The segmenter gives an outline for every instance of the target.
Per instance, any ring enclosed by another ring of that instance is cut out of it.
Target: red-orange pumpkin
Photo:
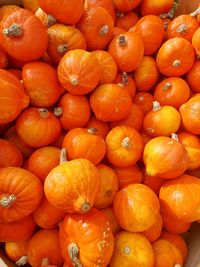
[[[15,5],[4,5],[0,7],[0,19],[1,21],[3,17],[6,16],[10,15],[11,14],[17,10],[21,9],[20,8],[19,6]]]
[[[138,92],[140,93],[136,93],[135,97],[133,99],[133,103],[140,106],[144,114],[146,114],[152,110],[152,109],[154,98],[152,94],[145,92]]]
[[[190,87],[190,89],[197,93],[200,93],[200,88],[199,83],[200,85],[200,60],[196,59],[196,60],[193,66],[190,70],[186,75],[186,80],[188,84]]]
[[[91,116],[86,126],[84,127],[88,129],[94,128],[96,131],[96,135],[100,135],[101,136],[105,139],[105,138],[109,132],[110,130],[110,129],[109,125],[105,122],[103,122],[97,119],[93,116]]]
[[[115,83],[117,84],[128,91],[132,99],[135,95],[136,91],[136,87],[135,83],[133,79],[130,75],[125,72],[121,72],[123,73],[118,73],[114,82]]]
[[[159,195],[159,193],[161,186],[167,181],[164,179],[159,177],[149,176],[145,171],[143,183],[150,188],[158,195]]]
[[[24,240],[26,241],[10,242],[6,242],[5,245],[5,251],[8,257],[13,261],[15,261],[17,266],[22,266],[26,264],[27,264],[27,252],[28,244],[29,240]]]
[[[132,11],[130,11],[126,13],[120,12],[122,11],[117,11],[116,14],[115,26],[123,29],[127,31],[136,24],[139,19],[139,18],[138,14]]]
[[[126,12],[130,11],[135,8],[140,4],[141,0],[133,0],[135,1],[129,0],[113,0],[113,2],[115,6],[116,9],[122,12]]]
[[[7,66],[8,62],[8,60],[7,55],[5,51],[1,46],[0,49],[0,68],[3,69]]]
[[[141,6],[141,10],[142,16],[149,15],[149,14],[158,15],[162,15],[164,13],[168,13],[172,7],[173,5],[173,0],[169,0],[161,1],[158,2],[158,0],[143,0]]]
[[[118,231],[119,233],[121,229],[119,225],[116,220],[115,216],[114,215],[113,208],[111,207],[110,207],[100,210],[105,214],[109,221],[111,229],[114,235],[118,233]]]
[[[200,46],[199,42],[200,34],[200,26],[195,32],[193,35],[192,40],[192,44],[195,50],[196,54],[199,59],[200,55]]]
[[[112,0],[85,0],[84,5],[85,9],[93,8],[96,7],[100,7],[98,6],[105,8],[111,16],[113,19],[114,21],[115,19],[115,8]]]

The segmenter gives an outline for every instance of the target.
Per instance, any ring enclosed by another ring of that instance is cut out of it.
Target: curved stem
[[[177,33],[184,33],[188,30],[188,26],[185,24],[181,24],[176,30]]]
[[[67,153],[66,148],[62,148],[60,154],[60,164],[62,164],[68,161],[67,158]]]
[[[119,38],[119,46],[122,47],[126,46],[126,42],[125,37],[124,35],[120,35]]]
[[[171,84],[169,82],[165,83],[165,84],[162,89],[164,91],[166,91],[170,89],[171,88]]]
[[[15,23],[10,26],[10,27],[3,30],[3,34],[9,37],[21,37],[23,33],[23,31],[21,25]]]
[[[109,30],[109,26],[107,25],[105,25],[101,27],[99,31],[99,36],[103,37],[104,36],[107,34],[108,34]]]
[[[181,61],[179,60],[175,60],[173,63],[173,67],[177,67],[181,66]]]
[[[46,26],[49,27],[57,23],[57,21],[52,15],[48,15],[47,18],[47,22]]]
[[[194,12],[190,13],[190,15],[194,17],[200,15],[200,5]]]
[[[174,267],[182,267],[182,265],[180,264],[175,264]]]
[[[53,113],[56,117],[58,117],[62,115],[63,113],[63,108],[61,107],[55,107]]]
[[[178,141],[179,141],[178,135],[176,133],[172,133],[171,136],[172,139]]]
[[[122,83],[124,86],[128,85],[128,74],[125,72],[123,72],[122,75]]]
[[[43,260],[42,258],[42,264],[40,265],[45,266],[46,266],[50,264],[50,262],[48,258],[44,258]]]
[[[153,111],[156,111],[154,112],[161,110],[161,107],[159,102],[157,101],[153,101]]]
[[[57,50],[59,54],[63,54],[67,52],[68,48],[68,45],[66,44],[62,44],[58,46],[57,49]]]
[[[175,13],[178,8],[179,4],[180,1],[178,0],[174,0],[173,5],[169,12],[168,13],[164,13],[159,16],[160,18],[165,19],[163,18],[168,18],[172,19],[174,17]]]
[[[127,149],[130,148],[131,144],[130,143],[130,138],[129,137],[125,137],[122,141],[122,147]]]
[[[13,202],[15,202],[17,198],[16,197],[14,194],[12,194],[8,197],[5,196],[0,199],[0,205],[4,208],[9,208]]]
[[[92,127],[88,129],[87,128],[88,133],[93,134],[91,135],[96,135],[97,131],[97,129]]]
[[[17,261],[16,262],[17,267],[18,266],[22,266],[28,263],[28,257],[27,256],[23,256]]]
[[[40,116],[44,119],[48,118],[49,114],[49,111],[47,109],[43,108],[39,108],[38,110],[40,114]]]
[[[70,243],[68,246],[68,253],[73,265],[76,267],[83,267],[83,266],[79,259],[79,249],[77,245],[75,244],[77,243]]]

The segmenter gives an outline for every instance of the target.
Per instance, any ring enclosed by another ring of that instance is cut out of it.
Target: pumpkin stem
[[[52,26],[57,23],[57,21],[52,15],[48,15],[47,17],[47,21],[46,26],[48,27]]]
[[[161,110],[161,107],[159,102],[157,101],[153,101],[153,111],[156,111],[154,112]]]
[[[173,5],[169,12],[168,13],[164,13],[159,16],[160,18],[165,19],[163,18],[168,18],[172,19],[173,18],[176,11],[179,5],[180,1],[178,0],[174,0]]]
[[[169,25],[169,22],[168,21],[164,21],[163,26],[164,24],[164,29],[167,30]]]
[[[83,267],[82,263],[80,261],[78,255],[79,257],[78,253],[79,255],[79,249],[77,245],[75,244],[77,243],[70,243],[68,246],[68,253],[73,265],[76,267]]]
[[[200,6],[193,12],[189,14],[193,17],[197,17],[196,16],[200,15]]]
[[[166,91],[171,88],[171,84],[168,82],[166,83],[165,84],[162,89],[164,91]]]
[[[176,133],[172,133],[171,136],[172,139],[178,141],[179,141],[178,135]]]
[[[70,77],[70,81],[73,86],[75,86],[79,84],[78,78],[76,77]]]
[[[15,195],[13,194],[12,194],[8,197],[5,196],[0,199],[0,205],[4,208],[9,208],[14,201],[15,203],[16,198],[17,199]]]
[[[173,63],[173,67],[177,67],[181,66],[181,61],[179,60],[175,60]]]
[[[58,163],[62,164],[68,161],[67,158],[67,153],[66,148],[62,148],[60,154],[60,162]]]
[[[28,260],[28,257],[27,256],[23,256],[17,261],[16,262],[17,267],[18,266],[22,266],[26,264],[27,264]]]
[[[57,51],[59,54],[63,54],[67,52],[68,48],[68,45],[66,44],[62,44],[57,47]]]
[[[174,267],[182,267],[182,265],[180,264],[175,264]]]
[[[99,36],[103,37],[104,36],[107,34],[108,34],[109,30],[109,26],[107,25],[105,25],[101,27],[99,31]]]
[[[130,140],[130,138],[129,137],[125,137],[122,141],[122,147],[127,149],[131,147]]]
[[[3,34],[9,37],[21,37],[23,33],[22,27],[18,24],[14,23],[13,25],[8,28],[7,28],[3,30]]]
[[[131,248],[127,246],[127,247],[124,248],[124,252],[127,256],[128,255],[131,253]]]
[[[128,85],[128,74],[125,72],[123,72],[122,75],[122,83],[124,86]]]
[[[119,46],[122,47],[126,46],[126,42],[125,37],[124,35],[120,35],[119,38]]]
[[[57,117],[61,116],[63,114],[63,110],[62,107],[58,107],[54,108],[53,114]]]
[[[92,127],[87,130],[88,132],[89,133],[93,135],[96,135],[97,131],[97,129]]]
[[[176,30],[177,33],[184,33],[188,30],[188,26],[185,24],[181,24]]]
[[[38,110],[40,114],[40,116],[44,119],[48,118],[49,114],[49,111],[47,109],[43,108],[39,108]]]
[[[46,266],[50,264],[50,262],[48,258],[44,258],[43,260],[42,258],[42,266]]]
[[[89,211],[91,208],[91,204],[87,202],[86,202],[82,205],[81,209],[83,213],[84,211],[84,213]]]
[[[116,11],[116,17],[121,18],[125,17],[124,16],[124,13],[120,11]]]

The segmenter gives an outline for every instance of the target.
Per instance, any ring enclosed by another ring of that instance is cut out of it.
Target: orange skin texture
[[[7,66],[8,62],[7,54],[6,53],[3,48],[0,47],[0,68],[3,69]]]
[[[83,207],[84,204],[89,203],[91,207],[94,203],[96,199],[100,186],[100,177],[97,169],[91,162],[86,159],[77,159],[75,160],[67,161],[54,168],[47,176],[44,184],[44,188],[45,194],[47,198],[51,205],[66,212],[72,213],[75,212],[82,213],[84,212]]]
[[[114,27],[114,31],[113,36],[114,37],[120,34],[122,34],[126,32],[127,31],[122,28],[118,27]]]
[[[33,235],[29,242],[27,254],[29,263],[33,266],[38,267],[40,267],[43,259],[48,258],[49,262],[59,267],[63,265],[63,260],[61,254],[59,243],[59,231],[56,229],[49,230],[43,229],[41,229]]]
[[[152,110],[154,98],[153,95],[147,92],[138,92],[133,99],[133,103],[139,105],[142,109],[144,113],[145,114],[146,114],[150,111]]]
[[[128,72],[134,71],[139,65],[141,63],[144,53],[144,46],[142,38],[139,34],[131,32],[125,32],[124,34],[115,36],[113,39],[110,43],[108,50],[109,52],[113,57],[116,62],[118,67],[118,71],[123,72],[123,71]],[[125,43],[121,46],[119,41],[122,36],[125,40]],[[131,62],[130,60],[131,57]]]
[[[150,243],[147,238],[143,235],[139,233],[131,233],[123,231],[122,231],[115,236],[115,247],[114,252],[112,258],[111,257],[110,267],[127,266],[132,266],[139,267],[143,265],[143,266],[148,267],[153,267],[154,265],[154,255],[152,247]]]
[[[88,51],[97,50],[104,50],[108,46],[111,41],[113,37],[114,29],[114,21],[110,14],[109,13],[105,8],[98,6],[100,7],[96,7],[89,9],[84,10],[83,14],[77,25],[77,28],[82,32],[85,37],[87,46]],[[101,33],[100,29],[106,25],[107,27],[106,31]]]
[[[177,109],[189,99],[190,95],[190,88],[187,83],[186,81],[179,77],[171,77],[165,79],[158,84],[155,90],[154,95],[154,99],[159,102],[161,106],[171,106],[176,108]]]
[[[34,13],[35,13],[35,12],[39,7],[38,0],[23,0],[24,8],[28,9],[29,10]]]
[[[168,137],[161,136],[151,139],[146,145],[144,149],[143,157],[144,163],[146,167],[146,173],[151,176],[157,176],[161,178],[168,179],[172,179],[177,177],[183,174],[187,168],[189,163],[189,157],[187,152],[183,145],[179,142],[173,139]]]
[[[56,141],[56,140],[59,136],[61,133],[61,126],[59,121],[49,110],[47,117],[43,117],[42,113],[44,112],[42,110],[40,113],[40,109],[32,107],[30,107],[21,113],[16,122],[16,129],[17,133],[22,140],[30,146],[33,147],[37,148],[41,147],[46,146]]]
[[[9,54],[11,56],[18,60],[25,61],[31,61],[39,59],[43,55],[46,50],[48,41],[45,27],[42,24],[39,19],[34,16],[31,12],[25,9],[20,9],[7,16],[6,16],[1,20],[0,29],[0,41],[3,47]],[[11,27],[14,23],[21,25],[24,34],[20,37],[10,37],[3,34],[3,30]]]
[[[106,143],[107,147],[106,156],[109,162],[113,165],[117,167],[128,167],[134,165],[140,158],[142,154],[143,148],[143,141],[141,135],[133,128],[126,126],[117,126],[110,131],[106,138]]]
[[[29,98],[27,94],[26,94],[22,85],[18,79],[12,74],[7,71],[2,69],[3,70],[0,70],[0,101],[0,124],[4,124],[12,121],[15,120],[22,110],[29,106]],[[6,101],[5,103],[5,99],[6,97]]]
[[[199,25],[199,24],[196,18],[189,15],[184,14],[177,17],[172,20],[168,27],[167,32],[168,39],[175,37],[181,37],[191,42],[194,32],[198,29]],[[180,32],[178,32],[180,26],[182,26],[182,25],[186,26],[186,29]]]
[[[159,193],[161,186],[167,181],[164,179],[159,177],[149,176],[145,171],[143,183],[150,188],[157,194],[155,195],[159,195]]]
[[[200,115],[200,94],[195,94],[197,95],[192,96],[189,100],[180,107],[179,111],[181,115],[184,128],[190,133],[195,134],[200,134],[200,119],[199,121]]]
[[[90,160],[95,165],[101,162],[101,161],[104,157],[106,152],[106,145],[104,139],[100,136],[89,132],[90,130],[83,128],[74,128],[68,132],[64,138],[63,143],[63,147],[66,148],[69,160],[83,158]]]
[[[149,135],[152,137],[165,136],[171,136],[172,133],[176,133],[178,130],[180,126],[181,122],[181,117],[179,113],[174,107],[170,106],[162,106],[160,110],[155,111],[153,110],[146,114],[145,118],[144,116],[143,127],[144,129],[147,133]]]
[[[151,243],[155,241],[160,237],[162,230],[163,224],[162,217],[159,212],[157,219],[154,225],[153,224],[150,228],[143,232],[143,233]]]
[[[96,166],[99,172],[101,180],[100,187],[94,206],[99,209],[101,209],[109,207],[112,203],[117,192],[119,188],[118,176],[116,174],[113,169],[108,166],[104,164],[99,164]]]
[[[70,93],[67,93],[63,94],[57,106],[62,108],[62,114],[59,118],[61,124],[63,129],[67,131],[78,127],[84,127],[87,123],[90,117],[91,112],[89,102],[86,96],[82,96],[74,95]]]
[[[152,0],[144,0],[142,1],[141,10],[142,16],[149,15],[149,14],[160,15],[164,13],[168,13],[172,7],[173,5],[173,0],[167,0],[163,2],[164,1]]]
[[[115,84],[105,84],[97,87],[93,92],[90,97],[90,104],[92,111],[93,111],[96,118],[104,122],[111,122],[120,120],[125,118],[130,113],[132,101],[129,92],[125,90],[119,86]]]
[[[114,21],[115,19],[115,8],[112,0],[85,0],[84,7],[85,9],[89,8],[102,7],[107,10],[107,11],[113,19]]]
[[[60,244],[62,255],[65,261],[69,266],[73,266],[70,258],[68,252],[68,247],[71,243],[75,243],[79,249],[79,254],[78,258],[84,267],[89,267],[100,263],[104,266],[107,266],[110,261],[113,252],[114,246],[114,239],[108,218],[106,216],[103,212],[94,208],[86,214],[76,214],[66,215],[65,219],[60,228]]]
[[[18,261],[22,256],[26,256],[27,255],[27,251],[28,245],[29,240],[24,240],[26,241],[12,242],[6,242],[5,245],[5,251],[8,257],[13,261]]]
[[[195,59],[195,54],[194,49],[191,43],[185,39],[179,37],[175,37],[166,41],[160,48],[157,55],[156,60],[158,68],[161,73],[166,76],[181,76],[187,73],[192,67],[194,63]],[[180,65],[176,66],[173,65],[177,60]]]
[[[39,179],[35,175],[28,171],[24,169],[15,167],[8,167],[4,168],[1,168],[0,173],[0,192],[1,198],[6,196],[15,195],[16,199],[9,208],[0,207],[0,221],[10,222],[22,219],[27,216],[31,214],[39,205],[43,196],[43,188],[41,183]]]
[[[200,26],[195,32],[192,38],[192,44],[196,52],[196,55],[199,56],[200,54],[200,46],[199,42],[200,34]]]
[[[180,264],[182,267],[183,262],[183,258],[179,249],[174,246],[173,244],[166,240],[162,239],[159,239],[152,244],[154,252],[155,258],[155,267],[173,267],[177,264]]]
[[[46,13],[51,15],[59,21],[64,24],[73,25],[77,23],[80,19],[82,15],[84,7],[83,5],[83,1],[79,0],[72,0],[68,1],[62,0],[57,3],[56,0],[48,0],[42,1],[44,0],[39,0],[38,3],[39,3],[39,7],[43,9]]]
[[[6,16],[7,16],[20,9],[20,7],[16,5],[3,5],[5,6],[1,6],[0,11],[0,19],[1,21],[3,17]]]
[[[154,15],[149,15],[141,18],[134,26],[129,29],[129,32],[134,32],[140,34],[143,40],[144,46],[144,55],[152,55],[158,50],[162,43],[164,36],[164,29],[162,20],[158,17]]]
[[[95,128],[97,130],[96,135],[99,135],[105,139],[110,130],[110,128],[108,124],[109,123],[103,122],[97,119],[93,116],[91,116],[86,126],[84,127],[88,129],[91,128]]]
[[[200,62],[197,58],[193,66],[190,71],[186,74],[186,80],[191,89],[192,90],[197,93],[200,93],[200,87],[199,89],[200,79]]]
[[[12,222],[4,222],[0,223],[0,242],[15,242],[28,240],[33,234],[36,228],[36,224],[33,219],[33,217],[34,216],[30,215],[22,219]],[[15,229],[14,231],[12,230]]]
[[[40,227],[44,229],[51,229],[56,228],[57,224],[65,217],[65,212],[61,211],[62,210],[57,209],[50,204],[46,198],[47,197],[44,197],[38,208],[35,210],[33,214],[34,220],[37,224]]]
[[[130,184],[137,183],[141,183],[143,179],[143,175],[141,171],[137,165],[132,165],[134,166],[126,167],[113,167],[113,169],[117,175],[118,176],[119,186],[120,189]]]
[[[200,140],[198,136],[191,134],[187,132],[180,132],[178,135],[180,141],[185,147],[188,153],[189,157],[189,161],[188,170],[194,170],[200,167],[200,161],[199,163],[200,155]]]
[[[48,26],[50,22],[50,20],[47,13],[46,13],[40,8],[38,8],[35,13],[34,13],[36,17],[40,20],[45,27],[47,28],[50,26]]]
[[[92,53],[96,58],[98,61],[101,71],[101,73],[100,84],[113,83],[116,77],[117,73],[117,65],[116,63],[110,54],[106,51],[100,50],[95,50],[97,51],[93,51]]]
[[[101,210],[107,217],[109,221],[111,229],[113,233],[113,235],[115,235],[119,232],[120,232],[121,229],[119,225],[116,220],[116,219],[114,215],[113,208],[111,207],[106,208]]]
[[[176,179],[170,181],[162,186],[160,192],[159,197],[162,204],[162,208],[164,211],[168,209],[176,216],[181,220],[185,222],[190,223],[195,221],[200,220],[200,214],[199,207],[200,199],[199,194],[200,186],[200,182],[198,178],[194,176],[190,176],[185,174]]]
[[[25,64],[22,71],[22,78],[26,93],[29,95],[31,105],[37,107],[50,107],[56,103],[60,96],[60,85],[58,80],[57,75],[56,69],[45,63],[41,62],[37,61],[39,62],[33,62]]]
[[[58,47],[61,45],[67,45],[67,51],[75,49],[81,49],[86,50],[86,41],[84,35],[75,27],[74,27],[67,25],[63,25],[58,23],[48,28],[48,45],[47,49],[48,55],[52,58],[54,62],[58,64],[66,52],[64,49],[64,52],[58,51]]]
[[[19,167],[22,165],[23,157],[23,156],[20,150],[12,143],[11,142],[0,138],[0,167]]]
[[[121,189],[121,190],[117,193],[113,203],[114,213],[118,223],[125,230],[131,232],[141,232],[145,231],[155,224],[157,220],[157,217],[159,213],[160,207],[158,199],[155,193],[151,189],[144,185],[140,184],[131,184]]]
[[[130,93],[131,98],[133,98],[135,96],[136,90],[136,86],[134,81],[132,77],[126,73],[118,73],[114,82],[115,83],[119,85]]]
[[[127,31],[136,24],[139,19],[139,17],[137,13],[130,11],[131,12],[123,13],[119,13],[119,16],[116,16],[115,25],[115,26],[123,29]]]
[[[148,56],[144,56],[139,66],[135,71],[133,76],[136,84],[137,91],[147,91],[151,89],[155,85],[158,80],[159,76],[159,74],[155,59],[152,57]]]
[[[131,109],[129,114],[125,119],[115,122],[110,123],[111,128],[113,128],[117,126],[122,126],[120,125],[128,126],[134,128],[138,131],[141,131],[143,123],[144,115],[143,111],[142,111],[141,107],[135,104],[132,104]]]
[[[120,11],[123,12],[128,12],[135,8],[140,4],[141,0],[137,0],[133,1],[129,0],[113,0],[114,6],[115,4],[115,9]]]
[[[91,53],[81,49],[75,49],[67,52],[62,58],[58,66],[58,76],[59,80],[65,89],[69,92],[76,95],[83,95],[88,93],[92,91],[96,87],[99,82],[100,78],[100,68],[97,59]],[[75,83],[73,84],[74,79]]]
[[[57,148],[52,146],[46,146],[48,147],[43,147],[35,150],[31,155],[28,160],[28,167],[27,165],[28,170],[37,176],[41,181],[42,182],[44,182],[46,177],[52,169],[58,165],[59,165],[60,155],[60,149]]]

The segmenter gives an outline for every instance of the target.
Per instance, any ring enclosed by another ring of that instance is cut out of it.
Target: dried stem
[[[23,31],[21,25],[14,23],[13,25],[8,28],[7,28],[3,30],[3,34],[9,37],[21,37],[23,33]]]
[[[7,197],[5,196],[0,199],[0,206],[2,206],[2,208],[9,208],[13,202],[15,202],[17,198],[16,197],[14,194],[11,194],[11,195]]]

